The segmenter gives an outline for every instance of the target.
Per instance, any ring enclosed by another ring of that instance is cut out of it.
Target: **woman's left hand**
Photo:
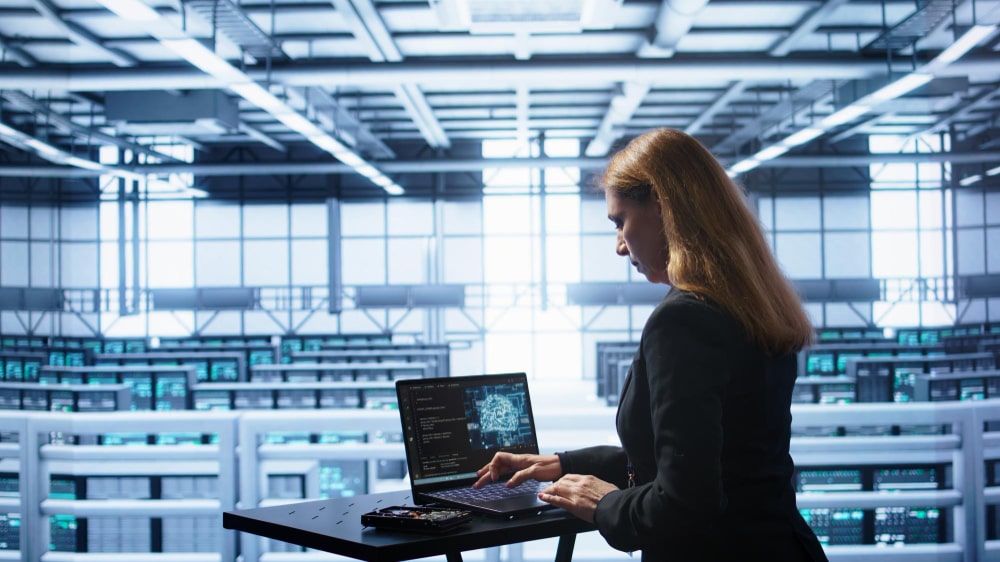
[[[561,508],[590,523],[594,523],[594,514],[598,503],[607,493],[619,489],[614,485],[590,475],[567,474],[539,493],[539,499]]]

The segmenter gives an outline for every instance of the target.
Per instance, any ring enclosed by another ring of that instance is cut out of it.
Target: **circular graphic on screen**
[[[509,433],[517,430],[519,421],[517,410],[510,400],[503,396],[495,394],[490,394],[482,404],[480,408],[480,423],[483,432],[500,432]]]

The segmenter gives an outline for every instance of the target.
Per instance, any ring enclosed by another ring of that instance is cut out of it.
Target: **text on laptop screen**
[[[399,405],[410,463],[410,476],[415,486],[470,478],[500,450],[516,453],[535,453],[537,448],[525,376],[521,373],[503,376],[438,378],[406,381],[399,389]]]

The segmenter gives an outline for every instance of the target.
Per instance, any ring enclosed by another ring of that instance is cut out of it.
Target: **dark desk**
[[[360,514],[392,505],[413,505],[409,490],[338,499],[310,501],[223,513],[223,527],[358,559],[375,562],[414,559],[445,554],[449,562],[462,561],[460,552],[559,536],[556,562],[570,562],[576,533],[594,530],[592,526],[562,510],[552,510],[536,516],[529,516],[508,520],[476,515],[472,521],[442,535],[437,535],[379,530],[361,527]]]

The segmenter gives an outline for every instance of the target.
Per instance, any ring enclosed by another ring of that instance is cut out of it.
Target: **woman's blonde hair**
[[[775,261],[758,222],[745,200],[742,192],[710,152],[694,138],[680,131],[662,128],[643,133],[611,158],[602,181],[603,189],[642,203],[659,202],[668,249],[667,276],[671,286],[710,298],[735,317],[753,340],[768,352],[775,355],[797,351],[812,342],[812,326],[797,295]]]

